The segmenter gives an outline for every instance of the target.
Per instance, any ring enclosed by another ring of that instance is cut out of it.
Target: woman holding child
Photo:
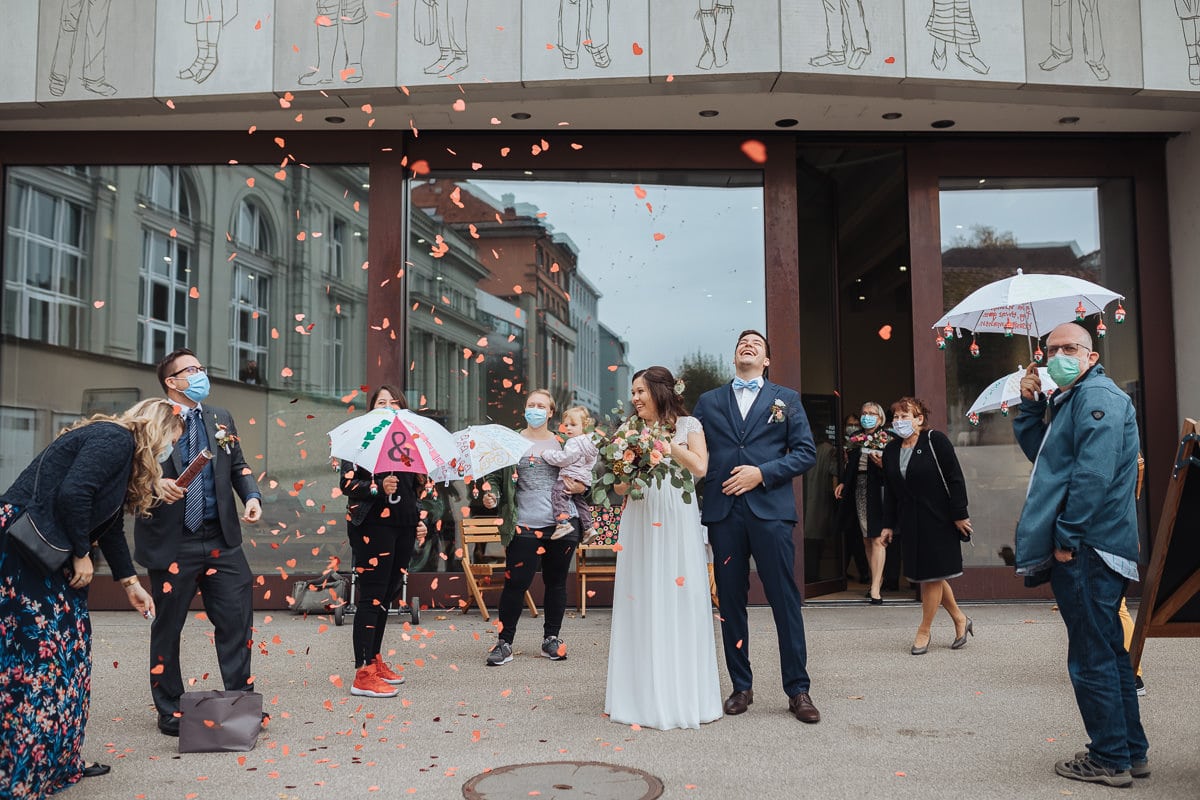
[[[695,497],[685,500],[684,491],[667,480],[660,487],[652,480],[641,499],[629,499],[621,518],[616,568],[605,710],[613,721],[660,729],[693,728],[722,717],[704,533]],[[632,386],[633,419],[664,426],[673,431],[666,457],[698,478],[707,472],[708,452],[700,421],[687,415],[671,372],[659,365],[635,373]]]
[[[500,533],[506,552],[506,578],[499,602],[498,614],[501,625],[498,640],[486,659],[487,666],[499,666],[512,662],[515,633],[522,611],[524,596],[540,566],[544,584],[544,625],[541,655],[555,661],[566,659],[566,646],[559,636],[566,607],[569,568],[581,535],[579,515],[574,503],[559,502],[562,518],[557,517],[553,497],[560,470],[552,461],[561,463],[565,453],[549,424],[557,408],[552,396],[543,388],[528,393],[524,415],[526,426],[520,433],[531,443],[529,449],[515,467],[508,467],[477,481],[478,503],[484,514],[496,514],[502,518]],[[565,522],[571,530],[564,536],[559,526]]]

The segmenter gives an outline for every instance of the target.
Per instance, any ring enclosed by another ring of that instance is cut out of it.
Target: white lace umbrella
[[[1019,367],[1016,371],[998,379],[989,385],[976,399],[966,414],[967,418],[980,413],[999,410],[1006,413],[1008,408],[1020,403],[1020,383],[1027,370]],[[1044,393],[1048,393],[1058,388],[1045,367],[1039,367],[1038,372]]]
[[[972,293],[931,326],[937,331],[947,327],[965,329],[976,333],[993,332],[1040,337],[1046,335],[1057,325],[1101,312],[1114,300],[1123,300],[1123,296],[1094,283],[1079,278],[1053,274],[1025,274],[1020,269],[1015,276],[990,283]]]
[[[352,462],[374,473],[394,471],[428,474],[433,481],[448,481],[460,478],[457,447],[452,434],[435,421],[407,410],[378,408],[343,423],[329,432],[331,457]]]
[[[518,463],[530,448],[532,443],[518,432],[499,424],[485,424],[468,427],[453,434],[457,448],[459,462],[467,475],[480,478],[498,469]]]

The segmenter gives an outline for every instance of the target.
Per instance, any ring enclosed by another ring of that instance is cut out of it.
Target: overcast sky
[[[973,225],[986,225],[995,228],[998,233],[1012,232],[1019,244],[1077,241],[1083,255],[1099,249],[1098,195],[1095,188],[1065,188],[1058,189],[981,190],[945,191],[941,193],[941,240],[944,249],[958,234],[970,240]]]
[[[579,268],[600,293],[598,319],[629,342],[629,362],[636,369],[661,363],[674,371],[684,356],[696,352],[713,353],[730,365],[737,334],[747,328],[765,328],[762,188],[718,188],[644,185],[645,199],[637,197],[633,184],[584,183],[471,180],[498,200],[505,192],[514,194],[518,202],[532,203],[548,215],[543,220],[568,235],[579,248]],[[656,232],[665,238],[655,242]]]

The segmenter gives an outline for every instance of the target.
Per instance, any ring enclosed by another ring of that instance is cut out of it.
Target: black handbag
[[[39,529],[28,510],[23,510],[6,528],[6,534],[16,546],[18,553],[27,563],[46,575],[62,569],[72,551],[69,542],[53,541]],[[40,473],[45,455],[45,450],[39,457],[34,489],[35,497],[40,481]]]
[[[10,540],[14,543],[19,554],[28,564],[38,569],[45,575],[62,569],[71,553],[71,548],[50,540],[38,527],[28,511],[24,511],[7,526],[6,532]]]
[[[185,692],[180,699],[179,753],[203,752],[242,752],[254,749],[262,727],[263,696],[256,691],[213,691]]]

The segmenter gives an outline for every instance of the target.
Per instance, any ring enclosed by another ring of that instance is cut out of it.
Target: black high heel
[[[86,763],[82,772],[82,777],[86,778],[102,776],[107,774],[112,770],[109,765],[92,762]]]
[[[962,636],[955,638],[951,645],[951,649],[955,650],[960,649],[966,645],[968,634],[973,637],[973,621],[968,616]]]

